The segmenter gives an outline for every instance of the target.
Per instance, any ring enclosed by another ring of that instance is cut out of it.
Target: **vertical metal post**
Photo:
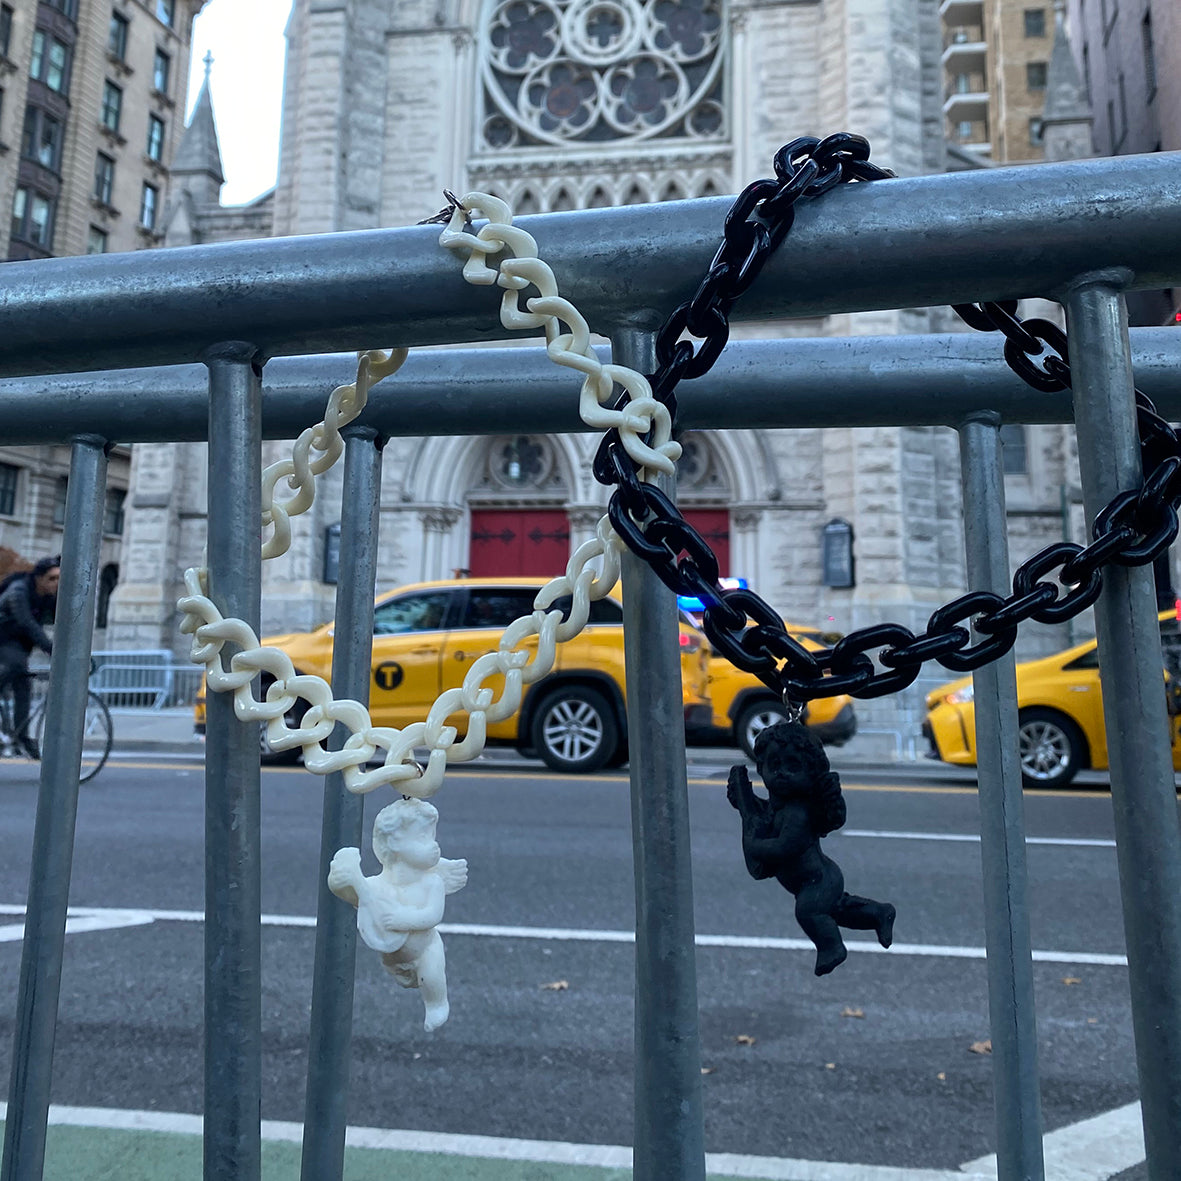
[[[981,844],[999,1181],[1041,1181],[1044,1175],[1033,974],[1014,657],[1011,652],[973,673],[978,778],[981,816]],[[1005,595],[1011,592],[999,415],[982,411],[968,418],[959,428],[961,455],[968,586]]]
[[[1181,1174],[1181,840],[1162,676],[1163,670],[1153,573],[1151,566],[1107,568],[1095,615],[1128,962],[1133,1022],[1149,1181],[1174,1181]],[[1070,339],[1070,358],[1084,502],[1088,522],[1116,492],[1138,486],[1141,476],[1125,303],[1116,278],[1100,277],[1071,289],[1065,301]]]
[[[107,442],[85,435],[74,440],[67,494],[65,527],[44,735],[21,966],[1,1176],[4,1181],[40,1181],[43,1172],[52,1065],[62,969],[78,797],[107,474]]]
[[[229,694],[209,693],[207,707],[206,796],[204,1177],[209,1181],[258,1181],[261,1169],[260,756],[258,724],[237,721]],[[209,370],[208,550],[209,596],[224,615],[242,618],[257,631],[260,617],[261,424],[260,367],[253,344],[228,341],[209,350],[203,359]]]
[[[356,911],[328,890],[327,877],[332,856],[342,847],[361,845],[364,799],[345,790],[343,775],[336,772],[325,779],[317,920],[301,1174],[302,1181],[340,1181],[343,1171],[350,1065],[356,938]],[[383,439],[371,428],[353,423],[342,432],[346,442],[332,677],[334,696],[369,703]],[[339,724],[330,738],[330,749],[340,750],[350,732]]]
[[[638,558],[626,553],[622,567],[636,911],[635,1083],[634,1178],[638,1181],[703,1181],[705,1166],[688,802],[678,618],[675,597]],[[613,360],[647,373],[655,369],[654,334],[626,328],[612,335]]]

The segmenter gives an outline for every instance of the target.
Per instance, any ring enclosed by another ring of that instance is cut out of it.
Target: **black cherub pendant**
[[[754,744],[756,766],[770,797],[765,801],[755,796],[745,765],[731,767],[726,796],[742,817],[742,844],[748,871],[756,880],[774,876],[796,899],[795,914],[801,928],[818,949],[814,973],[819,976],[831,972],[848,957],[839,927],[875,931],[881,946],[890,947],[896,911],[893,905],[846,893],[841,868],[823,853],[818,839],[845,825],[846,809],[837,774],[831,771],[822,744],[799,722],[782,722],[761,731]]]

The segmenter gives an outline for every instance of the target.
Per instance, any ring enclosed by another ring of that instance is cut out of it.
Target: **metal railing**
[[[222,610],[258,624],[260,587],[259,444],[316,420],[329,387],[351,374],[339,357],[266,362],[271,356],[380,345],[450,343],[503,338],[494,299],[465,285],[429,227],[8,265],[0,317],[0,432],[7,442],[69,442],[73,449],[49,705],[62,734],[42,763],[2,1174],[4,1181],[34,1181],[42,1170],[76,805],[85,679],[71,676],[90,654],[107,453],[112,441],[210,439],[210,596]],[[999,423],[1076,421],[1087,512],[1139,479],[1131,373],[1166,415],[1181,415],[1181,336],[1125,330],[1123,291],[1181,285],[1181,160],[1164,154],[903,180],[846,188],[800,209],[790,239],[731,317],[757,319],[1049,295],[1065,303],[1076,383],[1072,398],[1029,390],[1003,366],[996,343],[973,336],[734,343],[711,373],[679,392],[682,426],[763,428],[943,423],[960,431],[969,577],[974,588],[1004,590],[1008,579]],[[1149,569],[1111,572],[1096,610],[1140,1089],[1151,1181],[1181,1177],[1181,842],[1160,679],[1161,658]],[[636,1178],[682,1180],[704,1175],[681,701],[636,693],[629,714],[637,891]],[[255,727],[236,722],[228,699],[209,700],[206,778],[205,1178],[256,1181],[260,1174],[261,1014],[258,745]],[[347,434],[340,560],[354,575],[338,587],[333,678],[339,692],[364,698],[369,681],[382,435],[419,436],[426,422],[452,433],[579,430],[574,383],[518,349],[412,356],[388,396],[383,386]],[[1012,654],[975,674],[999,1177],[1044,1176]],[[624,360],[644,364],[662,313],[691,295],[711,256],[727,202],[712,200],[523,218],[573,299]],[[326,889],[327,861],[339,846],[361,843],[361,805],[335,777],[326,788],[304,1149],[304,1178],[340,1178],[343,1164],[356,917]],[[644,567],[628,561],[626,645],[637,680],[659,668],[666,647],[657,631],[671,597]],[[94,370],[178,364],[182,367],[96,374]]]
[[[190,662],[181,664],[171,650],[145,650],[100,650],[93,653],[90,689],[101,697],[110,708],[160,710],[167,708],[194,705],[200,685],[202,670]]]

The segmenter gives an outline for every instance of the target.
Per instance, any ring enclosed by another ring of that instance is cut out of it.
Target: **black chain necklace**
[[[1181,446],[1176,433],[1142,392],[1135,393],[1144,482],[1140,488],[1120,493],[1097,515],[1088,547],[1062,542],[1046,547],[1017,568],[1009,597],[985,591],[970,591],[933,612],[922,635],[893,622],[854,631],[829,648],[811,652],[785,630],[781,617],[760,596],[745,588],[723,589],[716,554],[664,493],[641,480],[616,431],[606,433],[592,467],[598,482],[617,486],[609,501],[609,517],[620,538],[677,594],[695,597],[704,604],[703,627],[716,651],[775,690],[791,708],[814,698],[844,694],[873,699],[912,685],[926,660],[934,660],[953,672],[969,672],[1011,650],[1021,621],[1061,624],[1091,606],[1099,596],[1104,565],[1146,565],[1166,550],[1178,533],[1177,503],[1181,501]],[[654,397],[668,408],[676,425],[676,384],[708,372],[728,342],[730,311],[792,228],[797,202],[823,195],[840,183],[889,179],[895,174],[870,163],[868,141],[847,132],[823,138],[801,137],[782,147],[774,159],[775,177],[753,181],[736,199],[724,221],[723,240],[694,296],[672,311],[656,337],[657,370],[650,377]],[[1003,332],[1005,361],[1030,386],[1046,392],[1071,387],[1067,334],[1049,320],[1016,318],[1017,300],[953,307],[972,329]],[[680,337],[687,332],[701,341],[698,346]],[[970,627],[983,637],[973,643]]]

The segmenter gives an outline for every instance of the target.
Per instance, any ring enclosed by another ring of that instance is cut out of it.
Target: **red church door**
[[[730,577],[733,573],[730,569],[730,539],[729,512],[725,509],[702,509],[682,508],[681,512],[688,523],[706,540],[718,559],[720,577]]]
[[[471,532],[469,569],[471,577],[526,576],[556,576],[564,572],[570,556],[569,523],[564,509],[473,509],[471,515]]]

